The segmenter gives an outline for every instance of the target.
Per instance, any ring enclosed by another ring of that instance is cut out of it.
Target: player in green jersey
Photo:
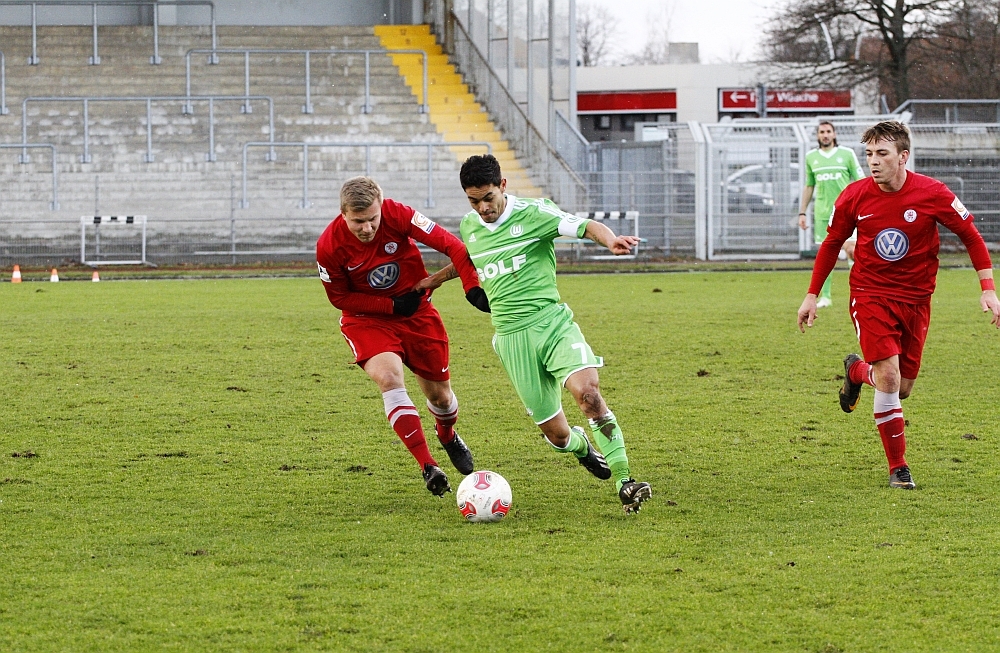
[[[815,203],[813,208],[814,222],[813,234],[815,243],[820,244],[825,238],[836,199],[847,185],[856,180],[863,178],[864,174],[854,151],[849,148],[838,146],[834,127],[830,122],[824,121],[817,126],[818,148],[809,151],[805,156],[806,170],[806,183],[803,189],[798,217],[799,227],[804,230],[807,228],[806,209],[815,192]],[[831,280],[829,276],[823,286],[816,307],[825,307],[832,305],[831,290]],[[853,248],[856,241],[852,238],[845,243],[844,252],[853,260]]]
[[[462,218],[461,233],[488,299],[495,331],[493,346],[529,415],[538,425],[549,444],[559,452],[574,454],[583,466],[600,479],[614,477],[618,494],[626,513],[637,512],[643,502],[651,497],[650,484],[632,479],[621,428],[600,392],[597,368],[604,366],[602,358],[595,356],[566,304],[561,303],[556,280],[556,261],[553,241],[560,236],[591,239],[616,255],[628,254],[640,240],[632,236],[617,236],[603,224],[563,212],[551,200],[518,198],[504,193],[506,186],[498,161],[491,155],[469,157],[461,168],[460,181],[474,210]],[[596,452],[582,427],[570,427],[561,405],[561,389],[566,386],[589,421],[591,433],[601,453]]]

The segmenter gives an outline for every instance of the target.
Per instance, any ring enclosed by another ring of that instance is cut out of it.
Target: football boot
[[[908,466],[902,466],[893,471],[889,477],[889,485],[891,488],[902,489],[906,489],[910,490],[915,489],[915,483],[913,480]]]
[[[844,362],[845,373],[843,385],[839,392],[839,399],[842,410],[847,413],[851,413],[856,409],[860,396],[863,383],[856,383],[851,380],[849,371],[855,362],[864,360],[859,355],[852,353],[845,357]]]
[[[456,432],[452,440],[448,443],[442,445],[447,453],[451,462],[457,471],[464,475],[471,474],[474,470],[474,466],[473,457],[468,447]]]
[[[427,488],[433,495],[441,497],[447,492],[451,492],[451,488],[447,477],[443,471],[435,465],[428,463],[424,466],[422,474]]]
[[[578,433],[587,443],[588,450],[586,455],[578,458],[579,463],[592,474],[599,479],[604,480],[611,478],[612,473],[602,454],[596,450],[587,437],[585,432],[580,426],[575,426],[571,429]]]
[[[619,492],[619,496],[626,514],[635,513],[639,511],[643,502],[651,498],[651,486],[645,482],[638,482],[633,479],[629,478],[623,484]]]

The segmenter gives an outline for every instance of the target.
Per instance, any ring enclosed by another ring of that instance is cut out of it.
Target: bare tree
[[[670,39],[674,9],[673,2],[667,2],[657,11],[652,11],[647,14],[646,21],[648,26],[646,43],[641,51],[625,55],[622,59],[622,63],[629,65],[652,65],[668,63],[670,58]]]
[[[777,65],[772,83],[827,87],[852,87],[865,81],[876,80],[895,105],[910,97],[914,72],[928,57],[927,49],[918,46],[935,37],[937,29],[951,19],[962,0],[793,0],[771,21],[767,29],[764,47],[767,59]]]
[[[611,63],[614,55],[614,44],[619,36],[619,20],[604,7],[587,3],[581,3],[577,5],[576,22],[577,45],[580,63],[584,66],[595,66]]]
[[[995,0],[963,0],[949,19],[937,28],[936,36],[919,45],[926,54],[927,64],[920,67],[913,86],[917,97],[986,98],[1000,98],[1000,3]]]

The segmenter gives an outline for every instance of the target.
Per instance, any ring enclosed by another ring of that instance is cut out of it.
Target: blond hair
[[[860,142],[869,145],[873,144],[881,140],[885,140],[894,142],[898,153],[910,150],[910,133],[907,127],[899,121],[883,121],[869,128],[862,134]]]
[[[377,202],[381,203],[383,197],[381,188],[375,180],[365,176],[359,176],[347,180],[343,185],[340,192],[341,212],[345,215],[348,211],[355,212],[363,212]]]

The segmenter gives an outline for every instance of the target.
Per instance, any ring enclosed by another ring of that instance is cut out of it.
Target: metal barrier
[[[706,143],[707,219],[707,258],[711,260],[745,258],[768,259],[797,259],[806,247],[805,234],[793,219],[804,181],[803,163],[807,146],[802,133],[796,124],[785,121],[758,120],[753,123],[703,125]]]
[[[912,122],[923,123],[951,124],[958,123],[1000,123],[1000,99],[954,99],[942,100],[919,99],[905,101],[891,113],[893,114],[912,113]]]
[[[52,168],[51,166],[52,186],[52,201],[50,202],[49,209],[54,211],[59,209],[58,194],[58,173],[57,158],[58,154],[56,148],[53,144],[40,144],[36,143],[32,144],[24,143],[18,144],[0,144],[0,149],[20,149],[24,152],[19,159],[25,157],[28,148],[47,148],[51,150]],[[22,164],[27,161],[21,161]]]
[[[84,151],[80,158],[81,163],[90,163],[92,159],[89,149],[89,103],[94,102],[144,102],[146,106],[147,150],[144,159],[148,164],[156,159],[152,152],[152,103],[162,101],[184,101],[189,103],[193,100],[209,102],[209,148],[205,159],[210,162],[216,161],[215,148],[215,136],[214,105],[215,101],[246,101],[250,99],[266,100],[269,105],[269,136],[273,144],[274,136],[274,120],[273,99],[267,96],[122,96],[120,97],[27,97],[22,102],[22,143],[26,149],[28,143],[27,130],[27,102],[81,102],[83,107],[83,141]],[[30,159],[25,148],[20,159],[20,164],[29,163]],[[269,156],[274,156],[273,149]]]
[[[469,35],[455,14],[451,14],[451,23],[454,28],[454,53],[466,82],[476,97],[489,109],[490,115],[497,123],[507,141],[526,165],[527,171],[560,205],[575,206],[586,193],[586,184],[548,142],[531,121]]]
[[[5,115],[9,114],[9,109],[6,104],[6,66],[4,53],[0,50],[0,115]]]
[[[252,113],[249,102],[250,92],[250,54],[304,54],[305,72],[305,103],[302,107],[302,113],[309,114],[313,113],[313,106],[311,102],[311,87],[310,58],[313,53],[327,56],[349,54],[365,54],[365,100],[361,113],[371,113],[372,108],[370,94],[370,54],[403,53],[422,55],[423,68],[423,95],[424,101],[419,110],[423,113],[429,113],[428,98],[428,63],[426,50],[342,50],[262,49],[255,48],[243,49],[214,49],[209,50],[205,49],[190,49],[185,56],[186,82],[186,94],[191,97],[191,55],[197,53],[209,53],[214,56],[221,54],[242,54],[244,58],[244,84],[247,101],[241,110],[246,113]]]
[[[101,265],[146,265],[150,263],[146,260],[147,240],[147,218],[144,214],[136,216],[81,216],[80,221],[81,228],[80,237],[80,263],[94,267]],[[118,227],[124,225],[141,225],[140,238],[140,257],[136,259],[120,259],[104,260],[102,250],[102,242],[100,228],[102,224]],[[95,255],[99,260],[87,260],[86,251],[86,237],[88,225],[93,225],[95,233]]]
[[[37,52],[37,6],[91,6],[93,10],[92,30],[93,52],[87,61],[92,65],[100,65],[100,59],[98,51],[98,6],[138,7],[153,7],[153,54],[150,58],[150,63],[156,65],[161,63],[158,46],[159,6],[209,6],[210,12],[212,51],[216,49],[217,41],[214,3],[209,0],[157,0],[153,1],[133,0],[45,0],[41,1],[21,0],[1,0],[0,6],[31,6],[32,51],[27,61],[28,65],[37,65],[41,62]],[[217,59],[210,62],[218,63]]]
[[[366,160],[365,173],[368,177],[371,173],[371,163],[370,156],[372,147],[426,147],[428,168],[427,175],[427,195],[425,206],[432,209],[435,205],[434,199],[432,155],[434,147],[469,146],[477,147],[485,146],[487,153],[492,153],[492,147],[489,142],[429,142],[425,143],[403,142],[326,143],[290,142],[248,142],[243,144],[242,165],[242,198],[240,204],[240,208],[250,208],[247,189],[248,183],[248,148],[253,147],[300,147],[303,153],[303,195],[299,204],[299,208],[308,208],[312,205],[308,198],[309,169],[308,148],[325,148],[346,147],[353,148],[364,147]],[[272,156],[271,161],[277,160]]]

